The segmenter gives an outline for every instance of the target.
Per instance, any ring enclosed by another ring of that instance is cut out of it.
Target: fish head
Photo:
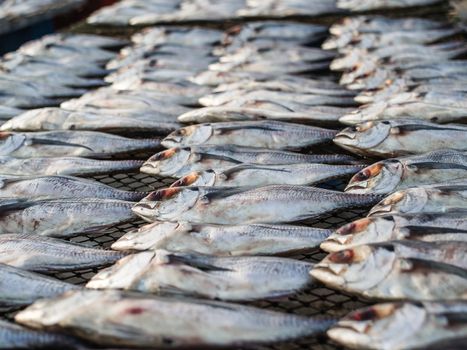
[[[214,186],[216,178],[216,174],[214,170],[207,170],[199,172],[195,171],[181,178],[172,184],[170,187],[176,187],[199,186]]]
[[[363,150],[373,148],[380,144],[390,135],[391,129],[391,124],[385,121],[377,122],[371,121],[348,127],[336,134],[336,135],[333,141],[339,146],[343,148],[354,152],[359,153],[359,150]]]
[[[324,241],[322,242],[320,248],[328,252],[334,252],[359,245],[380,242],[390,240],[395,226],[395,224],[392,217],[372,217],[370,218],[363,218],[347,224],[339,228]]]
[[[367,193],[384,194],[393,192],[401,181],[403,173],[403,163],[396,159],[389,160],[378,162],[363,169],[352,177],[349,183],[345,189],[346,192],[363,194]]]
[[[177,219],[185,212],[194,206],[199,197],[198,188],[186,187],[168,187],[170,188],[161,189],[153,192],[144,198],[132,208],[133,212],[142,218],[150,222],[157,220],[177,221]]]
[[[384,87],[387,80],[393,78],[393,73],[392,73],[386,69],[379,68],[375,68],[370,74],[364,75],[360,77],[350,84],[345,87],[351,90],[369,90],[378,89]]]
[[[428,199],[428,196],[426,192],[423,188],[410,188],[412,189],[397,191],[385,198],[371,209],[368,216],[375,216],[388,215],[400,213],[413,213],[420,212],[423,208]]]
[[[340,71],[351,69],[359,65],[359,61],[360,63],[363,55],[367,54],[366,50],[362,50],[357,48],[352,48],[346,52],[343,56],[336,58],[331,62],[330,67],[331,70]]]
[[[351,125],[365,122],[367,121],[378,120],[380,115],[381,115],[387,107],[387,103],[383,101],[379,101],[368,105],[365,105],[339,118],[339,122],[347,125]]]
[[[25,144],[27,144],[27,139],[25,135],[20,133],[16,133],[4,131],[0,132],[0,155],[8,155],[16,150]]]
[[[363,292],[376,286],[382,281],[392,268],[395,257],[394,252],[367,245],[360,245],[350,248],[341,250],[330,254],[314,267],[310,272],[312,277],[319,280],[332,288]]]
[[[162,145],[167,148],[172,147],[182,146],[203,144],[207,142],[212,135],[213,129],[210,124],[200,124],[196,125],[193,125],[181,128],[171,133],[162,141]]]
[[[148,159],[143,165],[140,170],[144,173],[166,176],[171,176],[177,173],[177,171],[183,168],[188,162],[192,151],[188,148],[171,148],[157,153]]]
[[[414,330],[422,323],[426,315],[422,307],[415,304],[394,302],[395,303],[383,303],[374,305],[354,311],[343,318],[327,332],[328,336],[333,340],[339,343],[344,344],[353,348],[381,348],[388,349],[399,348],[405,337],[415,334]]]

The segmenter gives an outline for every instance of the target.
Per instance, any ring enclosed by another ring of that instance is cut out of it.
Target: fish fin
[[[91,148],[84,145],[76,144],[63,141],[54,140],[50,140],[39,138],[30,138],[29,141],[31,141],[33,146],[34,145],[54,145],[63,146],[74,147],[78,147],[86,149],[90,151],[94,151]]]
[[[400,260],[408,261],[412,267],[402,270],[405,272],[409,272],[417,270],[443,272],[451,275],[455,275],[467,280],[467,270],[463,268],[453,265],[441,262],[423,259],[415,258],[404,258]]]
[[[443,192],[460,191],[467,191],[467,184],[457,184],[459,185],[453,184],[449,184],[445,185],[436,185],[435,187]]]
[[[216,200],[225,198],[238,194],[242,193],[248,190],[250,188],[246,187],[228,187],[226,188],[220,188],[214,191],[207,193],[202,197],[202,201],[206,203],[208,203]]]
[[[236,125],[232,126],[229,126],[219,127],[215,129],[216,134],[224,135],[237,130],[257,130],[266,131],[264,130],[271,131],[281,131],[281,129],[274,127],[270,126],[256,125],[240,126],[242,125]]]
[[[262,170],[262,169],[270,171],[281,172],[286,172],[290,173],[290,171],[285,169],[272,169],[269,167],[265,165],[246,164],[242,164],[228,169],[222,172],[221,174],[225,176],[226,180],[232,177],[236,172],[243,170]]]
[[[213,265],[214,258],[208,256],[191,254],[185,254],[167,253],[164,257],[170,263],[179,263],[193,267],[206,272],[213,271],[231,271],[228,269]]]
[[[199,156],[199,161],[201,161],[203,159],[214,159],[218,160],[227,161],[236,164],[241,164],[242,162],[233,158],[227,156],[215,154],[204,153],[200,153]]]
[[[402,134],[413,131],[426,130],[441,130],[439,129],[448,130],[463,131],[462,129],[458,128],[455,127],[451,128],[447,126],[424,124],[426,123],[419,123],[421,124],[413,123],[415,124],[398,125],[396,128],[400,131],[398,132]]]
[[[25,209],[34,205],[38,203],[38,201],[31,201],[27,199],[21,198],[17,199],[13,199],[1,200],[0,203],[0,215],[1,215],[9,211],[16,210],[20,210]]]

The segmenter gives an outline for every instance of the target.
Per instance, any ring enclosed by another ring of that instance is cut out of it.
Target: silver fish
[[[18,199],[5,199],[0,202],[0,232],[5,233],[32,233],[40,235],[56,237],[71,237],[79,233],[84,233],[95,232],[111,226],[131,220],[135,217],[131,210],[134,203],[125,201],[105,199],[96,199],[84,198],[82,199],[64,199],[29,201]]]
[[[59,295],[67,291],[75,289],[80,289],[80,287],[52,278],[3,264],[0,264],[0,274],[2,283],[0,285],[0,310],[10,310],[19,308],[32,303],[37,299],[51,297]]]
[[[266,110],[259,108],[252,108],[220,106],[221,107],[206,107],[192,110],[183,114],[178,117],[178,121],[185,123],[229,122],[240,121],[263,120],[275,120],[287,122],[296,122],[305,124],[328,123],[335,123],[344,115],[354,109],[340,107],[322,106],[314,106],[311,111],[304,113],[305,112],[282,111]]]
[[[282,185],[271,185],[257,188],[245,187],[172,187],[153,192],[133,207],[133,211],[142,218],[151,222],[156,220],[177,221],[186,221],[196,223],[227,224],[252,223],[280,223],[301,221],[322,216],[339,209],[370,205],[378,201],[380,195],[365,195],[345,193],[306,186]]]
[[[346,192],[357,193],[378,193],[385,194],[404,189],[424,185],[433,185],[439,183],[445,183],[452,181],[461,180],[467,178],[467,152],[462,152],[446,149],[448,150],[439,150],[420,155],[389,159],[378,162],[362,170],[352,177],[345,190]]]
[[[258,147],[274,149],[299,149],[332,140],[337,131],[333,130],[276,121],[242,121],[237,122],[199,124],[185,127],[177,130],[168,135],[161,143],[165,148],[187,146],[205,144],[217,145],[230,144],[251,147]]]
[[[286,151],[244,147],[229,145],[199,145],[190,147],[176,148],[172,148],[158,153],[148,159],[141,168],[141,172],[160,176],[181,177],[193,171],[207,170],[212,168],[219,169],[231,167],[242,163],[257,164],[284,164],[307,163],[348,163],[355,159],[349,156],[340,154],[327,155],[305,154]]]
[[[113,199],[129,201],[138,201],[148,194],[144,192],[123,191],[93,180],[61,175],[49,176],[8,176],[0,175],[0,197],[14,198],[49,199],[68,197],[69,198],[90,198]]]
[[[332,230],[302,226],[256,224],[234,225],[195,225],[184,222],[156,222],[145,225],[133,231],[128,232],[112,245],[112,249],[126,251],[137,251],[163,249],[175,252],[192,252],[211,255],[222,256],[257,255],[268,255],[283,254],[313,249],[327,237],[331,234]]]
[[[171,187],[195,186],[224,186],[228,187],[241,186],[260,186],[277,184],[300,185],[310,185],[353,174],[363,168],[363,165],[332,165],[328,164],[296,163],[298,164],[280,165],[259,165],[243,164],[222,170],[217,170],[213,169],[189,173],[172,184]]]
[[[19,176],[30,175],[74,175],[78,176],[104,174],[120,172],[133,172],[138,170],[142,165],[144,161],[132,160],[101,160],[89,159],[78,157],[56,157],[52,158],[48,157],[44,158],[36,157],[35,158],[23,159],[10,157],[0,156],[0,174],[5,175],[15,175]]]
[[[131,255],[121,259],[114,265],[99,272],[87,283],[86,287],[96,289],[121,289],[160,294],[180,294],[220,300],[251,300],[289,295],[305,288],[312,282],[308,272],[314,264],[298,260],[279,257],[215,257],[204,255],[196,255],[185,253],[173,253],[161,250],[157,250],[153,252],[143,252]]]
[[[403,214],[364,218],[357,220],[343,226],[338,229],[321,243],[320,248],[328,252],[332,252],[353,247],[362,244],[377,243],[396,240],[446,241],[467,241],[467,221],[465,218],[466,211],[460,210],[445,213],[421,214]]]
[[[368,216],[375,216],[410,213],[443,213],[450,210],[454,210],[466,208],[467,204],[467,187],[462,184],[453,184],[451,185],[440,185],[411,188],[404,190],[398,191],[388,196],[371,209]]]
[[[168,116],[154,114],[150,117],[136,113],[125,110],[99,110],[99,114],[92,111],[84,110],[81,112],[70,111],[58,108],[49,108],[31,110],[16,116],[3,124],[0,128],[3,131],[40,131],[63,130],[77,130],[113,132],[124,131],[129,129],[137,131],[151,131],[156,134],[166,134],[178,128],[179,124],[172,118]]]
[[[466,242],[431,242],[395,241],[370,245],[362,245],[332,253],[314,267],[310,275],[330,287],[339,289],[371,298],[385,299],[442,300],[467,299],[467,262],[465,256]]]
[[[384,157],[394,157],[413,154],[420,154],[444,148],[450,148],[462,151],[467,151],[467,127],[459,125],[440,125],[418,120],[389,120],[387,121],[376,121],[368,122],[349,127],[338,133],[334,139],[334,142],[341,147],[357,154]]]
[[[82,347],[78,341],[72,337],[52,332],[47,332],[32,330],[16,324],[2,320],[0,320],[0,349],[32,349],[30,348],[49,349],[53,348],[80,349]]]
[[[131,139],[119,136],[104,133],[88,131],[51,131],[47,132],[22,133],[6,132],[0,132],[0,137],[1,143],[0,150],[0,154],[4,156],[13,156],[21,158],[40,157],[73,156],[83,156],[108,157],[113,154],[125,153],[133,151],[156,149],[160,147],[160,140],[156,139]]]
[[[360,349],[392,349],[396,350],[405,349],[462,349],[465,344],[465,335],[467,331],[467,324],[464,319],[467,314],[467,303],[460,301],[444,302],[404,302],[382,303],[360,309],[352,312],[342,319],[326,333],[334,341],[351,348]]]
[[[328,318],[308,318],[301,316],[270,311],[242,305],[203,300],[157,297],[139,294],[128,294],[117,291],[82,290],[68,293],[58,298],[39,301],[16,315],[15,320],[19,323],[40,329],[59,329],[101,345],[151,348],[155,346],[196,346],[200,347],[213,346],[237,346],[241,344],[262,343],[294,339],[323,332],[336,322]]]
[[[46,273],[62,271],[71,271],[110,265],[126,255],[119,252],[88,247],[54,238],[38,236],[33,234],[2,234],[0,237],[0,263],[31,271]]]

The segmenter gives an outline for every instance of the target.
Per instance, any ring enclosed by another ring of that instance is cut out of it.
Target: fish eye
[[[350,129],[349,130],[352,132],[358,132],[359,131],[357,126],[352,126],[348,128]]]
[[[381,123],[386,125],[390,125],[390,122],[388,121],[382,121]]]
[[[351,249],[346,249],[330,254],[329,256],[329,260],[334,263],[343,264],[352,262],[354,257],[354,251]]]
[[[366,169],[361,171],[355,175],[355,179],[358,181],[362,181],[367,180],[371,177],[371,171],[368,169]]]
[[[186,129],[179,129],[177,130],[173,133],[177,136],[185,136],[186,134]]]

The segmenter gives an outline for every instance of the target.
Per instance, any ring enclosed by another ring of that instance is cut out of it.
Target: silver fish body
[[[32,233],[40,235],[58,237],[71,237],[79,233],[92,232],[98,231],[110,226],[128,221],[135,217],[131,210],[134,203],[126,201],[103,199],[76,198],[78,199],[61,199],[32,201],[9,199],[4,199],[0,204],[0,232],[5,233]]]
[[[338,229],[321,243],[320,248],[328,252],[332,252],[353,247],[362,244],[378,243],[396,240],[446,241],[467,241],[467,219],[465,219],[466,210],[460,210],[451,212],[432,214],[397,214],[385,216],[370,217],[357,220],[343,226]]]
[[[39,157],[24,159],[4,156],[0,156],[0,174],[5,175],[19,176],[28,175],[73,175],[78,176],[89,175],[106,174],[120,172],[135,172],[142,166],[143,162],[136,160],[99,160],[76,157]]]
[[[72,337],[52,332],[43,332],[30,329],[4,320],[0,320],[0,349],[29,349],[33,348],[44,349],[56,348],[79,349],[80,345],[78,341]]]
[[[357,193],[389,193],[408,188],[426,185],[433,185],[439,183],[446,183],[467,178],[467,152],[451,150],[437,150],[425,154],[384,160],[373,164],[354,175],[345,189],[346,192]]]
[[[161,142],[157,139],[137,140],[104,133],[88,131],[51,131],[49,132],[19,133],[7,132],[2,132],[0,135],[1,140],[0,155],[5,156],[12,156],[21,158],[40,157],[81,156],[108,157],[113,154],[127,153],[133,151],[158,149]]]
[[[112,264],[124,256],[124,253],[109,250],[105,250],[88,247],[54,238],[38,236],[33,234],[2,234],[0,237],[0,263],[31,271],[46,273],[62,271],[70,271],[98,267]]]
[[[89,198],[112,199],[131,201],[138,201],[148,194],[143,192],[136,192],[120,190],[93,180],[67,176],[36,176],[32,177],[24,176],[4,176],[0,175],[0,197],[15,198],[46,199],[63,198],[63,197],[74,198]]]
[[[7,310],[16,309],[32,303],[37,299],[51,297],[59,295],[69,290],[80,289],[80,287],[62,281],[7,265],[0,264],[0,274],[2,283],[0,285],[0,310]]]
[[[156,154],[147,160],[141,168],[141,172],[160,176],[181,177],[193,171],[198,171],[212,169],[221,169],[231,167],[242,163],[257,164],[284,164],[307,163],[328,163],[332,164],[347,163],[355,159],[349,156],[340,154],[326,155],[304,154],[279,150],[275,150],[228,145],[198,145],[196,146],[177,148],[172,148]]]
[[[243,164],[222,170],[216,170],[212,169],[198,172],[193,172],[177,180],[171,187],[196,186],[215,186],[219,187],[223,186],[227,187],[242,186],[258,186],[287,184],[290,185],[310,185],[353,174],[363,168],[363,165],[342,165],[303,163],[280,165],[259,165]]]
[[[220,106],[218,107],[206,107],[192,110],[183,114],[178,117],[178,121],[185,123],[230,122],[239,121],[262,120],[275,120],[287,122],[296,122],[305,124],[326,123],[336,123],[339,118],[354,110],[350,108],[323,106],[318,106],[312,107],[312,110],[307,112],[290,112],[283,111],[265,110],[261,108],[250,108],[236,107]]]
[[[194,346],[203,347],[216,345],[235,346],[240,344],[261,343],[292,339],[323,332],[336,321],[329,319],[311,318],[269,311],[242,305],[202,300],[157,297],[138,294],[128,294],[116,291],[83,290],[66,294],[58,298],[39,301],[16,315],[15,319],[18,323],[40,329],[59,329],[101,345],[151,348],[155,346]]]
[[[264,255],[286,254],[299,251],[306,251],[315,247],[331,234],[331,230],[305,226],[283,225],[254,224],[224,225],[196,225],[184,222],[157,222],[142,226],[136,230],[128,232],[112,245],[112,249],[126,251],[138,251],[162,249],[174,252],[191,252],[219,256]]]
[[[146,293],[169,294],[181,294],[212,299],[231,300],[250,300],[283,296],[291,294],[308,286],[312,282],[308,272],[314,264],[297,260],[278,257],[213,257],[205,255],[196,255],[184,253],[173,253],[161,250],[157,250],[153,252],[142,252],[125,257],[112,266],[101,271],[86,284],[87,288],[103,289],[103,288],[132,290]]]
[[[467,261],[465,257],[465,251],[467,243],[454,241],[448,242],[431,242],[396,241],[370,245],[361,245],[332,253],[314,267],[311,273],[313,277],[331,287],[371,298],[394,300],[404,299],[419,300],[454,300],[467,298]]]
[[[333,130],[276,121],[247,121],[245,122],[236,122],[201,124],[189,126],[177,130],[170,134],[161,142],[164,147],[179,147],[204,144],[215,144],[219,145],[226,144],[231,144],[240,146],[276,149],[299,149],[332,140],[337,131]]]
[[[390,195],[385,198],[371,209],[368,216],[375,216],[410,213],[443,213],[452,210],[465,209],[467,204],[467,189],[465,185],[459,184],[451,185],[440,185],[411,188],[404,190],[398,191]]]
[[[461,349],[465,343],[465,334],[467,330],[465,319],[467,312],[466,303],[461,301],[454,301],[450,302],[398,302],[378,304],[357,310],[352,312],[342,319],[326,333],[333,340],[348,347],[357,349],[392,349],[396,350],[409,349],[438,349],[442,348],[451,349]]]
[[[367,195],[351,194],[305,186],[281,185],[270,185],[261,187],[172,187],[153,192],[133,207],[135,213],[146,220],[151,221],[159,220],[176,221],[180,220],[195,223],[226,224],[255,223],[275,223],[296,222],[318,217],[339,209],[371,205],[381,197],[377,195]]]
[[[440,125],[418,120],[391,120],[387,121],[378,121],[362,123],[345,129],[336,135],[334,142],[341,147],[357,154],[384,157],[394,157],[413,154],[420,154],[444,148],[449,148],[463,151],[467,151],[467,127],[459,125]]]

